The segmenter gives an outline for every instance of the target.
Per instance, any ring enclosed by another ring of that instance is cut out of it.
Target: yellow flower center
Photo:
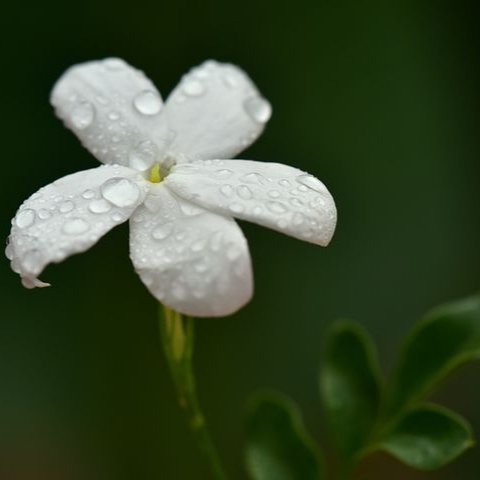
[[[163,177],[162,177],[160,169],[160,165],[159,163],[155,163],[155,165],[151,168],[150,173],[149,181],[153,183],[159,183],[163,181]]]

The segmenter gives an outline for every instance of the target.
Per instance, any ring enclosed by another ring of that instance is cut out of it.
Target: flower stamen
[[[160,169],[160,165],[159,163],[155,163],[150,172],[149,182],[154,183],[159,183],[163,181],[163,177],[162,177]]]

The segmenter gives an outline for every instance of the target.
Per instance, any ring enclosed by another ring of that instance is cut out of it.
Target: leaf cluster
[[[374,342],[365,330],[357,323],[345,320],[336,322],[329,333],[325,357],[320,372],[320,391],[323,405],[334,436],[339,466],[335,474],[340,480],[354,478],[357,467],[365,458],[378,451],[386,452],[410,467],[427,471],[437,469],[449,463],[474,444],[472,430],[467,421],[458,414],[442,406],[429,402],[428,398],[455,369],[480,357],[480,295],[436,308],[412,328],[402,346],[393,373],[387,382],[382,378]],[[292,400],[280,394],[260,392],[251,401],[248,408],[246,464],[250,477],[254,480],[322,480],[328,478],[323,455],[306,430],[299,411]]]

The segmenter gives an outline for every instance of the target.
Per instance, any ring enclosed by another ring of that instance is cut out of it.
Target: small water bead
[[[304,185],[300,185],[298,188],[299,191],[303,192],[307,192],[309,189],[308,187]]]
[[[277,213],[277,214],[281,213],[285,213],[287,211],[286,207],[282,204],[278,202],[274,201],[270,201],[266,203],[268,209],[273,213]]]
[[[103,64],[106,68],[111,71],[120,70],[125,67],[125,63],[122,59],[114,57],[104,60]]]
[[[30,209],[24,209],[19,212],[16,217],[15,220],[16,225],[20,228],[26,228],[34,224],[36,215],[34,210]]]
[[[14,256],[14,250],[12,244],[8,243],[6,246],[5,251],[5,255],[8,260],[12,260]]]
[[[46,220],[50,218],[51,217],[51,213],[50,211],[45,209],[41,209],[38,213],[38,217],[42,220]]]
[[[239,197],[245,200],[248,200],[252,198],[253,194],[250,188],[244,185],[241,185],[236,188],[236,191]]]
[[[91,199],[95,196],[95,192],[93,190],[87,189],[82,193],[82,197],[85,199]]]
[[[268,192],[268,196],[272,198],[279,198],[281,195],[279,191],[275,190],[271,190]]]
[[[95,109],[93,105],[89,102],[83,102],[75,106],[70,115],[71,122],[76,128],[82,130],[86,128],[91,125],[95,117]]]
[[[138,200],[140,196],[140,190],[138,186],[129,179],[120,177],[115,177],[106,181],[101,187],[101,193],[103,197],[117,207],[129,207],[135,204]]]
[[[270,118],[272,113],[272,109],[270,103],[265,99],[259,96],[255,96],[245,100],[244,107],[247,113],[256,123],[265,124]]]
[[[88,208],[92,213],[99,214],[105,213],[109,211],[112,207],[111,203],[104,199],[97,199],[99,200],[94,200],[89,204]]]
[[[154,240],[163,240],[167,238],[172,234],[174,227],[173,221],[169,223],[167,223],[157,226],[152,232],[152,236]]]
[[[289,180],[285,179],[280,179],[278,183],[279,185],[285,188],[287,188],[291,186],[291,182]]]
[[[221,169],[214,172],[215,177],[221,180],[225,180],[229,178],[233,175],[233,171],[226,169]]]
[[[148,140],[144,140],[131,150],[129,154],[129,163],[132,168],[139,171],[145,171],[149,169],[154,163],[156,159],[158,154],[158,150],[156,145],[152,141]]]
[[[305,218],[303,214],[299,212],[298,212],[294,214],[292,218],[292,224],[295,226],[299,226],[303,224],[305,222]]]
[[[158,94],[151,90],[145,90],[141,92],[134,98],[133,103],[134,106],[138,112],[144,115],[150,116],[158,114],[162,108],[162,102]]]
[[[206,243],[206,239],[197,239],[190,247],[190,249],[194,252],[198,252],[202,251],[205,247]]]
[[[254,208],[252,212],[255,216],[259,216],[263,213],[263,209],[259,206],[258,206],[254,207]]]
[[[222,78],[225,85],[229,88],[233,88],[237,87],[239,82],[235,75],[231,72],[227,72],[229,73],[224,74]]]
[[[183,90],[186,95],[191,96],[198,96],[202,95],[205,91],[205,88],[202,82],[198,80],[192,79],[188,79],[190,80],[186,80],[183,86]]]
[[[228,198],[232,197],[234,193],[234,190],[232,186],[228,184],[224,184],[220,189],[220,193],[227,197]]]
[[[112,221],[116,222],[117,223],[121,221],[122,221],[123,217],[122,216],[119,212],[115,212],[111,217]]]
[[[300,199],[296,198],[291,198],[290,197],[289,202],[292,206],[299,208],[302,208],[304,206],[302,201]]]
[[[80,218],[76,218],[70,220],[65,223],[62,229],[63,233],[70,235],[78,235],[82,234],[86,232],[90,229],[90,225],[84,220]]]
[[[187,216],[192,216],[201,214],[203,211],[201,208],[191,203],[186,202],[182,202],[180,206],[182,212]]]
[[[75,204],[73,201],[69,200],[67,200],[60,205],[59,210],[62,213],[66,213],[70,212],[75,208]]]
[[[244,211],[244,207],[240,204],[236,203],[234,203],[229,206],[229,210],[234,213],[239,214],[243,212]]]
[[[304,186],[308,187],[310,189],[320,193],[325,193],[325,187],[320,180],[309,174],[304,174],[297,177],[296,181]],[[300,186],[299,189],[301,188]]]
[[[265,177],[261,174],[257,172],[251,172],[242,176],[240,179],[243,182],[253,184],[264,184],[266,181]]]
[[[116,111],[112,111],[108,113],[108,118],[113,121],[116,121],[120,119],[120,113]]]

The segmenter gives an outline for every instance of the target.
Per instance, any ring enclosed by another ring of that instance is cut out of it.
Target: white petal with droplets
[[[134,265],[143,282],[154,296],[164,304],[184,314],[200,317],[211,316],[223,316],[234,312],[248,302],[252,294],[252,278],[251,265],[247,242],[240,229],[233,219],[209,212],[182,199],[173,194],[161,183],[152,186],[144,204],[138,208],[130,220],[130,254]]]
[[[157,156],[166,149],[173,136],[166,126],[162,98],[153,84],[141,71],[132,67],[120,59],[112,58],[100,61],[94,61],[76,65],[67,70],[52,89],[51,102],[59,116],[68,128],[72,129],[87,149],[103,163],[119,164],[137,169],[138,165],[149,167],[154,160],[151,156]]]
[[[243,71],[234,65],[208,61],[188,72],[167,100],[165,111],[169,126],[176,134],[170,149],[175,153],[182,153],[188,158],[204,159],[209,158],[232,158],[253,143],[263,130],[271,115],[271,107],[268,101],[262,97],[253,83]]]
[[[224,214],[229,214],[238,218],[260,224],[297,238],[324,246],[328,244],[334,232],[336,223],[336,210],[333,198],[323,183],[315,177],[295,168],[280,164],[258,162],[243,160],[206,160],[186,164],[176,165],[165,180],[166,185],[180,196],[205,208]]]
[[[21,206],[12,222],[12,227],[6,254],[11,261],[12,269],[21,275],[25,287],[46,286],[36,278],[49,263],[61,261],[73,254],[87,250],[112,228],[128,219],[145,197],[150,185],[138,173],[126,167],[115,165],[107,165],[93,169],[79,172],[62,178],[36,192]]]

